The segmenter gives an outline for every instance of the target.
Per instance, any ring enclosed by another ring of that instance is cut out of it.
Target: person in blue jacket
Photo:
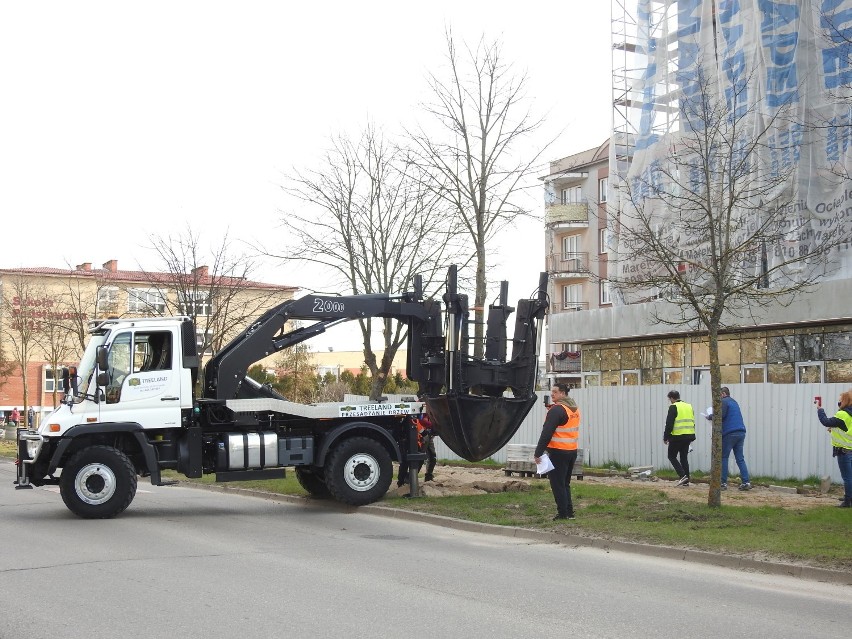
[[[741,476],[740,490],[744,491],[752,489],[749,472],[744,457],[743,451],[746,434],[746,429],[740,407],[737,401],[732,398],[728,387],[721,387],[722,446],[722,461],[721,490],[727,490],[727,485],[729,469],[729,458],[732,450]]]

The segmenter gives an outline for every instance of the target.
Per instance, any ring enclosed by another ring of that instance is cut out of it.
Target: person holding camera
[[[553,402],[549,407],[534,454],[535,463],[539,464],[545,451],[551,459],[554,468],[547,473],[551,488],[557,508],[557,513],[553,520],[571,520],[575,518],[570,485],[571,477],[578,453],[580,422],[580,411],[575,400],[569,396],[569,385],[557,382],[551,389],[551,398]]]
[[[838,405],[838,410],[833,417],[828,417],[821,405],[821,398],[816,398],[815,402],[818,407],[817,415],[822,425],[826,427],[831,435],[833,455],[837,460],[844,487],[844,497],[838,507],[843,508],[852,508],[852,390],[840,394]]]

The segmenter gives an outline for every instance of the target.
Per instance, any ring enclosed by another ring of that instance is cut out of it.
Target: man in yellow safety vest
[[[681,401],[679,391],[671,390],[667,395],[671,405],[667,415],[663,441],[668,447],[668,458],[679,477],[676,485],[685,487],[689,485],[690,480],[689,473],[688,455],[691,442],[695,441],[695,420],[693,407],[688,403]]]

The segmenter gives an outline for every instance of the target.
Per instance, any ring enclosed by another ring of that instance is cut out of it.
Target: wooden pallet
[[[512,454],[514,452],[507,447],[507,459],[503,471],[506,476],[512,476],[514,473],[521,477],[545,478],[547,476],[536,473],[536,465],[534,461],[520,460]],[[585,454],[585,449],[578,449],[578,453],[572,474],[579,480],[582,480],[584,475],[583,470]],[[513,445],[519,448],[523,447],[534,452],[534,446],[520,445]],[[533,452],[527,452],[531,456]]]

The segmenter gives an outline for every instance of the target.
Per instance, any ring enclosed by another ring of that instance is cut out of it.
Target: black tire
[[[99,445],[85,448],[76,453],[64,467],[60,476],[60,492],[65,505],[75,514],[83,518],[92,519],[112,518],[124,511],[131,503],[135,495],[137,487],[137,474],[134,466],[127,456],[121,451],[112,447]]]
[[[327,499],[331,497],[331,494],[320,471],[320,472],[311,469],[307,467],[296,467],[295,472],[297,480],[304,490],[312,497],[319,499]]]
[[[341,441],[335,446],[328,457],[324,472],[326,485],[332,496],[338,501],[355,506],[365,505],[381,499],[386,493],[393,479],[393,468],[390,454],[380,443],[365,437],[355,437]]]

